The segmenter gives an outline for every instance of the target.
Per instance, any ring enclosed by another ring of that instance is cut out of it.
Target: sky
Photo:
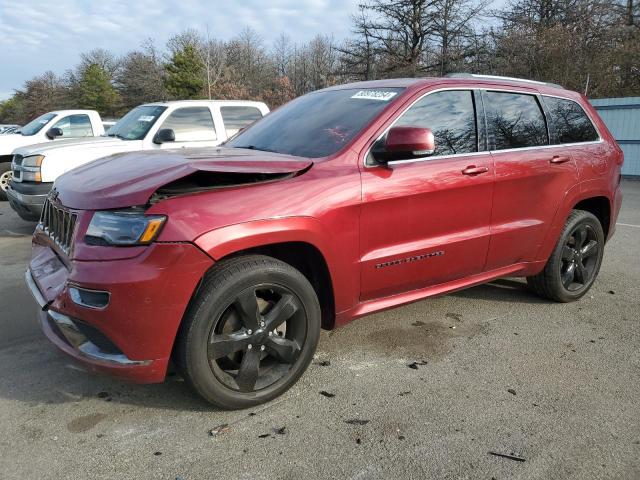
[[[332,34],[337,40],[349,36],[351,26],[350,15],[356,11],[359,0],[184,0],[178,2],[165,0],[26,0],[19,2],[12,0],[0,0],[0,100],[7,98],[27,80],[48,70],[60,75],[79,61],[79,53],[102,47],[120,55],[137,48],[147,39],[152,38],[158,47],[163,47],[170,36],[191,27],[204,32],[208,29],[211,37],[227,40],[247,26],[260,34],[268,47],[283,31],[295,42],[306,42],[318,34]]]
[[[59,75],[78,63],[80,53],[101,47],[119,55],[138,48],[147,39],[152,38],[158,48],[163,49],[169,37],[186,29],[208,30],[211,37],[228,40],[248,26],[258,32],[268,47],[283,31],[296,43],[308,42],[317,34],[330,34],[338,41],[350,36],[351,18],[361,0],[182,0],[178,2],[167,0],[47,0],[0,0],[0,100],[8,98],[30,78],[50,70]],[[493,0],[493,8],[504,4],[505,0]]]

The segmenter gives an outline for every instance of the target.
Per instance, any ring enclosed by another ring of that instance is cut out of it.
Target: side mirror
[[[153,140],[153,142],[157,144],[161,144],[169,142],[175,142],[175,134],[174,130],[170,129],[160,129],[156,134]]]
[[[63,130],[57,127],[51,127],[46,133],[47,138],[51,139],[49,140],[54,140],[55,138],[63,136]]]
[[[392,128],[388,131],[384,145],[384,150],[389,153],[394,157],[410,156],[411,157],[422,157],[432,155],[435,151],[435,141],[433,133],[430,129],[410,126],[400,126]]]

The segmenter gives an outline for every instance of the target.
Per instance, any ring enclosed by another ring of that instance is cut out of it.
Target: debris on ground
[[[510,388],[506,390],[508,391],[507,392],[513,395],[516,395],[517,393],[515,389]]]
[[[450,313],[446,313],[445,316],[447,318],[453,319],[459,322],[463,321],[462,320],[462,314],[455,313],[449,312]]]
[[[398,438],[398,440],[405,440],[405,436],[401,435],[399,435]]]
[[[163,452],[158,451],[154,452],[155,457],[156,456],[159,456],[163,454],[161,453]]]
[[[398,396],[403,396],[411,394],[411,392],[409,391],[406,391],[398,393]]]
[[[258,435],[258,438],[266,438],[272,436],[268,433],[266,434],[264,434]]]
[[[359,419],[348,419],[350,420],[345,420],[345,423],[352,425],[365,425],[369,423],[370,421],[371,420]]]
[[[413,322],[411,325],[416,327],[420,327],[425,325],[427,324],[423,322],[418,320],[418,321]]]
[[[329,366],[331,365],[330,360],[324,360],[316,363],[316,365],[322,366],[324,367]]]
[[[609,290],[608,293],[612,295],[616,294],[615,293],[613,290]]]
[[[356,444],[360,445],[361,444],[361,440],[360,438],[356,438]]]
[[[286,426],[283,426],[279,428],[274,428],[274,431],[276,434],[283,435],[286,433]]]
[[[98,399],[99,398],[106,398],[110,397],[110,395],[109,393],[105,391],[102,391],[97,394]]]
[[[417,370],[419,366],[427,365],[428,362],[425,360],[420,360],[422,361],[418,361],[412,362],[413,363],[407,365],[409,368]]]
[[[324,390],[319,392],[320,394],[328,398],[332,398],[336,396],[334,395],[336,394],[330,393]]]
[[[210,430],[209,433],[210,436],[217,436],[224,433],[227,433],[232,428],[227,424],[222,424]]]
[[[527,460],[524,458],[516,455],[512,453],[513,454],[506,454],[497,452],[489,451],[488,454],[495,456],[501,457],[520,462],[524,462]]]

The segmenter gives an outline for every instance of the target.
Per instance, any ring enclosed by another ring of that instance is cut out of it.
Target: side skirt
[[[340,326],[360,317],[424,299],[430,297],[454,292],[488,282],[501,277],[510,276],[529,276],[538,273],[544,266],[547,261],[524,262],[463,278],[444,283],[360,303],[351,309],[336,314],[336,326]]]

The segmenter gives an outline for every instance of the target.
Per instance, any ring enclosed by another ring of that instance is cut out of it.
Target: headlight
[[[21,180],[26,181],[41,182],[42,179],[41,174],[41,165],[45,155],[34,155],[22,158],[21,169],[22,171],[21,176]]]
[[[22,166],[27,167],[40,167],[44,158],[45,158],[44,155],[35,155],[31,156],[28,156],[23,158],[22,162]]]
[[[122,211],[99,211],[94,214],[85,236],[85,243],[92,245],[109,245],[124,246],[149,244],[157,237],[166,219],[165,215],[146,215],[140,212]]]

